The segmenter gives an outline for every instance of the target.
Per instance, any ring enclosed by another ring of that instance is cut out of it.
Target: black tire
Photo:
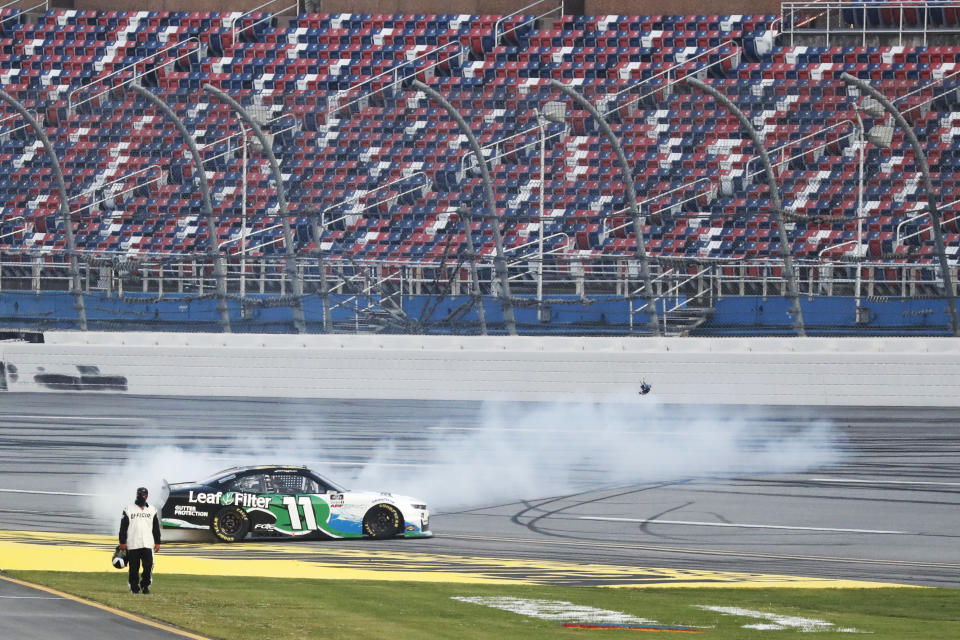
[[[241,540],[246,536],[249,529],[249,517],[241,508],[233,506],[224,508],[215,514],[210,523],[210,528],[214,536],[219,540],[225,542],[236,542]]]
[[[402,524],[402,519],[399,511],[394,506],[387,504],[380,504],[371,508],[364,517],[363,524],[363,532],[369,537],[375,539],[384,539],[393,537],[401,530]]]

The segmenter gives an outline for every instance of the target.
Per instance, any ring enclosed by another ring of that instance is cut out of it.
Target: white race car
[[[290,538],[299,537],[384,539],[399,536],[414,538],[430,537],[428,508],[424,502],[413,498],[385,493],[346,490],[305,467],[274,465],[229,468],[201,481],[169,484],[164,480],[160,523],[167,532],[210,532],[221,541],[234,542],[249,538]],[[174,539],[188,536],[168,536]]]

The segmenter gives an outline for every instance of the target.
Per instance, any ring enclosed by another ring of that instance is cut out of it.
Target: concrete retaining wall
[[[803,405],[960,406],[960,340],[949,338],[872,338],[868,339],[794,338],[542,338],[319,335],[301,336],[276,335],[47,332],[44,344],[0,343],[0,358],[4,364],[0,387],[15,392],[75,391],[86,393],[119,392],[150,395],[439,399],[536,401],[566,399],[645,402]],[[640,397],[637,392],[643,379],[654,387],[651,396]]]

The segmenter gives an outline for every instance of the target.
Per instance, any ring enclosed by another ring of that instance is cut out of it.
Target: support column
[[[784,264],[784,276],[786,280],[786,297],[790,300],[794,326],[798,336],[806,336],[805,327],[799,300],[799,290],[788,237],[784,223],[784,219],[779,190],[768,154],[756,130],[750,121],[729,98],[713,87],[689,75],[684,81],[689,85],[710,95],[724,106],[736,117],[744,131],[751,139],[764,167],[779,234],[779,252]]]
[[[633,176],[622,148],[612,129],[603,116],[590,102],[574,89],[555,80],[551,80],[550,86],[564,93],[583,109],[587,110],[598,124],[614,150],[620,167],[628,201],[631,210],[637,245],[636,256],[640,260],[641,270],[641,278],[644,283],[644,294],[650,330],[653,335],[660,335],[660,326],[658,318],[658,313],[643,235],[643,222],[637,202]]]
[[[496,249],[494,265],[500,284],[500,296],[504,319],[507,331],[511,335],[517,335],[516,323],[512,301],[500,226],[500,219],[498,215],[490,177],[486,159],[476,138],[465,121],[456,109],[438,92],[418,80],[413,80],[411,84],[413,88],[426,94],[441,105],[455,121],[468,140],[478,163],[484,185],[489,213],[493,222],[493,232]]]
[[[199,179],[203,206],[203,212],[206,218],[209,237],[210,250],[209,255],[213,259],[218,301],[217,309],[220,314],[222,330],[227,333],[231,332],[229,313],[226,297],[226,285],[223,259],[219,250],[219,239],[217,235],[217,227],[213,212],[208,183],[203,164],[195,140],[186,128],[184,124],[164,101],[137,83],[132,83],[131,88],[155,107],[169,119],[176,127],[190,150]]]
[[[49,139],[37,121],[21,103],[5,91],[0,90],[0,98],[10,106],[15,109],[34,131],[41,142],[45,152],[51,163],[60,200],[59,212],[62,224],[64,225],[69,263],[70,281],[70,291],[74,298],[74,308],[77,313],[80,330],[87,331],[87,323],[83,293],[80,284],[78,263],[69,205],[69,201],[60,164],[53,147]]]
[[[295,328],[299,334],[306,333],[306,326],[303,305],[303,285],[297,269],[295,252],[293,245],[293,237],[289,223],[287,202],[280,167],[270,144],[259,125],[239,103],[223,91],[209,84],[204,84],[203,89],[231,107],[245,124],[250,128],[258,139],[269,161],[276,185],[284,237],[285,251],[285,271],[287,279],[292,284],[294,300],[292,305]]]

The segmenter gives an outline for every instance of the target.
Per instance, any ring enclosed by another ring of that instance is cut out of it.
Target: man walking
[[[134,594],[150,594],[149,587],[152,582],[153,552],[159,552],[160,540],[160,525],[156,509],[147,503],[148,491],[144,486],[137,489],[135,503],[124,508],[119,531],[120,548],[127,553],[130,591]],[[142,576],[139,575],[141,562],[143,566]]]

